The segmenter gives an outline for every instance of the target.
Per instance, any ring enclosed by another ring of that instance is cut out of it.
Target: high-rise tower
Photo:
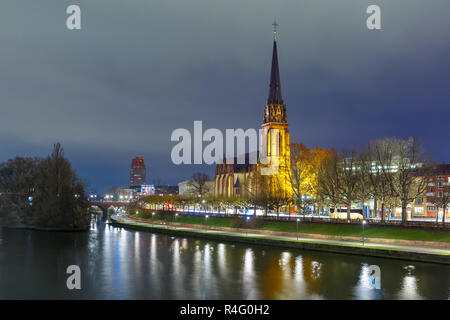
[[[146,184],[146,169],[143,157],[137,157],[133,159],[132,160],[130,171],[130,187],[139,187]]]

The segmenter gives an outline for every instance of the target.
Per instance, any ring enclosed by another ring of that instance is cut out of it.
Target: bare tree
[[[347,219],[350,220],[351,218],[351,206],[354,201],[358,199],[358,190],[360,187],[360,171],[358,159],[358,154],[356,150],[353,149],[349,151],[344,151],[341,155],[341,160],[340,165],[341,167],[338,172],[340,176],[340,180],[339,187],[343,202],[347,205]]]
[[[313,152],[302,144],[291,144],[290,149],[290,170],[288,170],[288,180],[292,190],[292,202],[296,205],[299,212],[304,212],[306,204],[305,200],[307,195],[312,195],[316,193],[313,184],[313,175],[315,170],[314,163],[314,156]]]
[[[342,195],[340,187],[341,179],[340,172],[339,174],[340,169],[338,163],[339,159],[336,153],[332,153],[331,156],[320,165],[318,171],[318,194],[330,207],[334,207],[335,213],[337,213],[338,206],[342,205]]]
[[[334,151],[333,149],[327,150],[319,148],[312,150],[301,144],[290,144],[290,169],[288,172],[287,179],[292,191],[292,202],[296,205],[299,212],[305,212],[309,206],[318,207],[319,213],[322,200],[318,191],[318,174],[319,168],[323,162],[327,160]]]
[[[392,167],[393,156],[391,150],[388,146],[385,146],[386,140],[376,140],[378,141],[369,142],[361,153],[361,166],[365,176],[364,180],[370,185],[370,192],[374,200],[374,209],[377,214],[377,202],[381,201],[381,220],[384,221],[386,204],[387,200],[391,195],[390,181],[386,175],[390,173],[383,174],[382,165],[386,167]]]
[[[398,198],[401,204],[402,223],[406,223],[407,219],[407,206],[423,194],[426,189],[427,178],[429,174],[429,167],[428,162],[424,156],[424,152],[421,145],[416,139],[412,138],[405,140],[399,139],[387,138],[377,142],[378,161],[381,173],[388,183],[391,195]]]
[[[195,193],[202,196],[208,193],[209,192],[209,188],[207,184],[207,182],[211,180],[210,179],[208,175],[203,173],[194,173],[191,179],[188,183],[189,186],[192,187],[194,193]]]
[[[5,164],[0,164],[0,193],[6,193],[7,197],[2,196],[0,200],[0,214],[6,210],[16,215],[16,224],[47,228],[70,229],[89,229],[90,215],[88,211],[88,202],[85,192],[85,185],[72,168],[69,160],[65,158],[62,146],[58,143],[54,147],[52,154],[44,159],[29,159],[17,158],[9,161]]]
[[[36,168],[38,163],[37,159],[17,157],[13,159],[9,159],[6,163],[0,163],[0,222],[6,225],[26,225],[31,223],[33,212],[33,208],[26,199],[31,196],[30,191],[35,185],[35,181],[37,172]]]
[[[359,180],[358,184],[359,184],[357,191],[357,197],[361,203],[363,219],[365,220],[366,218],[364,211],[365,205],[365,201],[374,196],[373,187],[371,181],[371,167],[370,154],[364,149],[359,153],[358,164],[358,168],[357,172],[359,176]]]
[[[400,206],[401,206],[401,202],[400,202],[399,198],[391,194],[386,197],[385,198],[385,204],[383,212],[383,221],[386,214],[385,212],[387,211],[388,215],[387,214],[389,222],[391,217],[391,216],[395,215],[395,209]]]
[[[72,228],[89,228],[90,216],[87,212],[88,203],[85,191],[85,184],[78,176],[76,172],[72,169],[70,161],[64,157],[64,150],[58,142],[54,147],[52,154],[42,161],[38,167],[37,185],[35,194],[36,200],[36,204],[35,209],[41,213],[34,219],[36,225],[50,227],[55,227],[64,226]]]

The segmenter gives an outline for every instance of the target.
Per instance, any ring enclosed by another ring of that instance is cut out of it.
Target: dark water
[[[89,233],[53,233],[23,230],[0,229],[0,299],[20,298],[65,299],[81,298],[86,299],[450,299],[450,267],[440,265],[307,251],[301,251],[239,245],[125,230],[97,223]],[[81,291],[66,289],[66,266],[75,264],[81,267]],[[381,268],[381,290],[369,289],[367,267],[374,264]]]

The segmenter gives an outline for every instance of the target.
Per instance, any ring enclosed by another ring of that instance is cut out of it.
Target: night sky
[[[283,96],[287,106],[292,142],[301,142],[309,147],[340,148],[360,147],[368,140],[390,136],[406,138],[412,136],[422,139],[427,150],[440,162],[450,162],[449,138],[450,106],[450,1],[446,0],[320,0],[292,0],[288,1],[238,0],[2,0],[0,6],[0,162],[15,156],[46,156],[55,142],[61,142],[74,167],[93,190],[100,192],[113,185],[124,186],[128,184],[131,157],[144,156],[151,182],[175,184],[190,177],[196,170],[214,174],[214,166],[176,166],[171,163],[170,152],[175,143],[170,142],[171,132],[178,127],[192,130],[194,120],[203,120],[203,128],[260,128],[267,96],[272,48],[272,23],[275,17],[279,24],[278,50]],[[80,5],[82,12],[82,31],[69,31],[66,27],[66,7],[72,4]],[[371,31],[366,28],[366,9],[371,3],[381,6],[382,31]]]

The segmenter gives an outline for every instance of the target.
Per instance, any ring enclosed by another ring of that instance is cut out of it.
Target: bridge
[[[90,207],[97,207],[103,211],[103,213],[107,213],[107,210],[111,207],[119,207],[128,206],[133,202],[125,201],[90,201]]]

